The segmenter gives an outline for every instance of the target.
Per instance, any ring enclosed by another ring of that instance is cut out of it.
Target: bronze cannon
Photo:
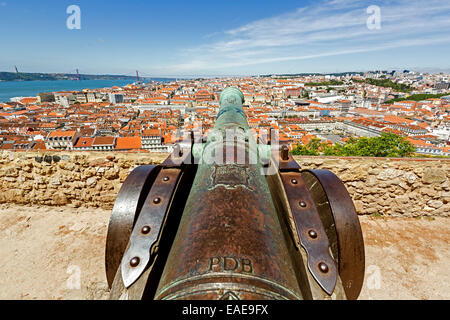
[[[111,299],[202,300],[248,300],[357,299],[362,288],[365,267],[363,238],[358,218],[352,201],[343,183],[332,172],[324,170],[303,170],[290,154],[287,146],[279,146],[277,135],[273,132],[255,139],[249,127],[243,106],[244,96],[238,88],[230,87],[223,91],[220,98],[220,107],[214,128],[205,138],[193,132],[188,133],[185,139],[161,165],[149,165],[136,168],[125,181],[118,195],[110,221],[106,246],[106,272],[111,291]]]

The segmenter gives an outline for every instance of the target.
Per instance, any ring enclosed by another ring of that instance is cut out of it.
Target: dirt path
[[[104,267],[104,244],[110,212],[99,209],[92,210],[84,209],[14,206],[0,205],[0,299],[105,299],[108,295]],[[361,221],[364,233],[366,246],[366,281],[361,295],[361,299],[450,299],[450,218],[422,219],[390,219],[361,217]]]

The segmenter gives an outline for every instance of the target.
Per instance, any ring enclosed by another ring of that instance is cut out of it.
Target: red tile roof
[[[35,103],[39,100],[37,98],[31,97],[27,97],[29,98],[24,98],[19,101],[23,104],[30,104]]]
[[[116,146],[115,150],[126,150],[141,149],[142,145],[141,138],[136,136],[134,137],[118,137],[117,140]]]
[[[115,137],[107,136],[98,136],[97,138],[96,136],[92,144],[94,146],[102,146],[109,145],[107,146],[114,145],[114,143],[116,138]]]
[[[44,141],[40,140],[38,140],[34,146],[31,148],[34,150],[46,150],[46,147]]]
[[[80,137],[77,142],[74,147],[74,148],[91,147],[94,139],[89,137]]]
[[[30,105],[32,106],[27,106],[26,108],[27,110],[32,111],[41,109],[41,107],[34,105]]]
[[[7,143],[9,144],[4,144],[0,146],[0,149],[3,150],[12,150],[14,146],[14,144],[12,143]]]
[[[56,130],[52,132],[51,132],[49,136],[50,137],[73,137],[76,133],[76,131],[64,131]]]
[[[146,129],[148,130],[143,130],[142,135],[143,136],[160,136],[161,134],[159,129]]]

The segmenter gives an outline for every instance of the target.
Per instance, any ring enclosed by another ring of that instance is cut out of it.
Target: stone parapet
[[[379,215],[411,217],[430,216],[450,216],[450,159],[427,159],[405,158],[398,159],[378,158],[363,158],[295,157],[299,164],[305,169],[327,169],[333,171],[345,184],[353,200],[358,213],[362,215],[375,214]]]
[[[168,155],[151,153],[77,152],[20,152],[2,151],[0,155],[0,203],[58,206],[87,207],[111,209],[122,184],[130,172],[136,167],[140,165],[161,163]],[[303,169],[329,169],[344,181],[353,199],[358,213],[362,215],[375,214],[379,215],[413,217],[426,216],[450,216],[450,159],[401,159],[365,158],[305,157],[295,157]]]

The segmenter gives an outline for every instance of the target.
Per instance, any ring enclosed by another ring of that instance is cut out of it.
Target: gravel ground
[[[0,299],[20,300],[45,299],[59,300],[64,299],[104,299],[109,297],[104,268],[104,246],[110,212],[102,209],[38,207],[29,207],[10,205],[0,205]],[[366,247],[366,279],[360,299],[450,299],[450,218],[424,218],[420,219],[400,218],[361,217]]]

